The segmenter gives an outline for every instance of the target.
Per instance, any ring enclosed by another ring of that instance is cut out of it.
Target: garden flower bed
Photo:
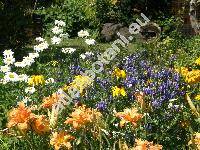
[[[3,50],[0,62],[0,149],[5,150],[9,149],[18,150],[76,149],[81,150],[165,150],[184,150],[189,149],[193,150],[200,149],[200,37],[198,36],[187,38],[173,31],[171,36],[162,35],[144,42],[136,39],[131,42],[124,43],[125,39],[119,36],[123,44],[119,44],[119,38],[117,43],[121,46],[119,51],[113,48],[113,43],[101,43],[95,36],[91,30],[81,29],[76,33],[72,31],[77,37],[72,37],[66,31],[66,27],[70,26],[65,21],[56,19],[47,32],[36,38],[31,44],[27,44],[22,50],[22,55],[18,56],[19,51],[8,49]],[[132,32],[136,32],[137,26],[132,26]],[[118,1],[112,1],[112,5],[117,5]],[[99,60],[105,62],[100,64]],[[111,55],[101,55],[107,53]]]

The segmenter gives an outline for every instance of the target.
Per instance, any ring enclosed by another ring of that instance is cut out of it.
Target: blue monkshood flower
[[[96,108],[100,110],[101,111],[105,111],[107,108],[107,103],[104,101],[100,101],[102,102],[99,102],[96,104]]]
[[[155,100],[152,102],[152,106],[155,108],[159,108],[161,105],[161,101],[157,100]]]
[[[151,63],[146,60],[140,53],[138,53],[130,56],[125,59],[123,63],[123,67],[126,71],[127,73],[127,77],[123,84],[134,93],[137,90],[145,93],[145,94],[149,99],[151,103],[154,108],[158,108],[162,106],[162,104],[167,102],[171,99],[178,98],[183,95],[184,95],[185,92],[181,90],[184,85],[181,81],[181,78],[179,74],[174,71],[170,68],[164,68],[166,67],[161,68],[158,66],[154,65],[150,65]]]
[[[143,88],[143,92],[144,90],[145,95],[153,95],[153,90],[149,87],[145,88]]]
[[[80,73],[85,71],[85,69],[80,67],[79,65],[71,65],[69,69],[70,69],[70,73],[73,75],[79,75]]]
[[[109,80],[110,79],[105,79],[97,78],[96,80],[96,84],[100,86],[104,91],[110,90],[111,84]]]

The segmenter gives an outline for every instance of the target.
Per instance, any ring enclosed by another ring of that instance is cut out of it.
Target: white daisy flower
[[[4,57],[9,57],[13,56],[14,52],[11,51],[13,50],[5,50],[3,53]]]
[[[55,20],[55,25],[62,26],[66,26],[66,23],[64,21],[60,20]]]
[[[39,52],[43,51],[43,50],[48,48],[49,44],[45,41],[46,42],[41,43],[38,45],[34,46],[34,50],[37,52]]]
[[[41,37],[37,37],[35,40],[38,42],[44,42],[44,38]]]
[[[56,25],[53,29],[52,27],[52,32],[55,34],[59,34],[63,33],[63,29],[57,26]]]
[[[14,63],[15,67],[19,67],[23,68],[27,65],[23,62],[16,62]]]
[[[85,54],[81,54],[80,56],[83,60],[84,58],[85,60],[86,56]]]
[[[10,72],[11,69],[12,68],[7,65],[4,66],[1,66],[0,69],[0,71],[4,73],[9,72]]]
[[[38,58],[39,57],[39,53],[29,53],[29,57],[35,59],[33,58]]]
[[[86,52],[85,55],[88,56],[93,56],[95,54],[91,52]]]
[[[50,78],[45,81],[46,84],[53,83],[56,81],[52,78]]]
[[[14,72],[7,72],[4,77],[4,80],[8,82],[11,81],[11,82],[15,82],[19,80],[19,76]]]
[[[78,36],[82,38],[90,36],[89,35],[88,31],[84,30],[86,31],[84,31],[82,30],[78,32]]]
[[[91,45],[95,45],[96,41],[93,39],[87,39],[85,40],[86,44]]]
[[[0,84],[7,84],[8,82],[9,81],[3,80],[5,79],[0,79]]]
[[[32,94],[36,91],[34,87],[27,87],[26,89],[25,87],[25,92],[31,94]]]
[[[54,36],[55,37],[51,38],[52,44],[59,44],[61,42],[61,38]]]
[[[66,54],[67,53],[71,54],[77,50],[73,48],[62,48],[62,52]]]
[[[41,43],[43,50],[48,48],[49,46],[49,45],[46,40],[45,42]]]
[[[15,58],[13,57],[7,57],[3,59],[3,60],[6,65],[10,65],[14,63],[15,62]]]
[[[23,101],[26,105],[28,101],[29,102],[33,100],[28,97],[25,97],[25,99],[24,97],[22,101]]]
[[[63,34],[60,34],[59,37],[62,38],[68,39],[69,38],[69,34],[67,33]]]
[[[29,77],[25,74],[21,74],[20,76],[19,74],[19,81],[22,81],[27,82]]]
[[[35,61],[33,58],[29,57],[24,57],[23,61],[21,62],[23,63],[27,66],[31,66]]]

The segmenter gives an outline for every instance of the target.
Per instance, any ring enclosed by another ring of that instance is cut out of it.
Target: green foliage
[[[96,25],[97,25],[95,11],[95,3],[92,2],[94,1],[88,0],[62,0],[58,1],[54,1],[49,7],[45,5],[43,6],[47,8],[43,8],[41,3],[37,7],[39,8],[35,11],[38,15],[39,14],[44,16],[44,22],[47,32],[52,26],[52,22],[54,22],[54,20],[62,20],[66,22],[66,31],[72,36],[78,35],[77,34],[77,32],[87,27],[88,28],[95,29]],[[41,5],[42,8],[40,8]]]
[[[34,6],[34,0],[15,0],[11,1],[1,1],[0,4],[0,49],[7,48],[17,48],[21,47],[31,39],[33,35],[32,31],[34,25],[31,18]]]

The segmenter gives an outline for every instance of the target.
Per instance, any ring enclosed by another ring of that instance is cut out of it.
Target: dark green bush
[[[34,0],[7,0],[2,0],[0,3],[0,49],[11,48],[16,49],[23,46],[25,44],[33,37],[34,27],[35,29],[34,24],[32,18],[32,14],[34,6]]]

